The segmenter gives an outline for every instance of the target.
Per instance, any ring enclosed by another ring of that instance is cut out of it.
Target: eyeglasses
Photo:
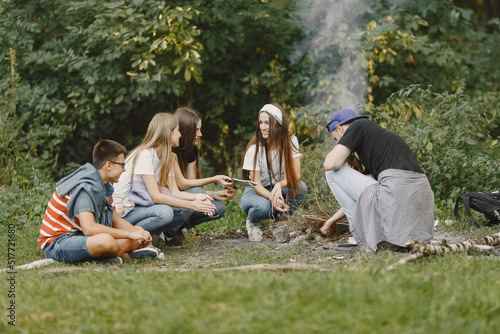
[[[126,163],[124,162],[120,162],[108,161],[111,162],[113,164],[117,164],[121,165],[124,170],[125,168]]]

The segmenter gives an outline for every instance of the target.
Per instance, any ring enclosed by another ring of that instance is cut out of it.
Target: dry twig
[[[444,238],[441,245],[425,244],[418,242],[408,242],[407,245],[414,254],[412,254],[387,267],[388,271],[397,267],[420,258],[433,255],[439,255],[454,252],[473,251],[477,254],[490,254],[492,250],[491,248],[480,247],[483,246],[495,246],[500,244],[500,232],[492,235],[468,239],[460,243],[448,244]]]

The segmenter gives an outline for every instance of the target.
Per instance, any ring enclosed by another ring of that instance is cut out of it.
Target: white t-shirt
[[[262,146],[259,147],[259,151],[257,157],[257,162],[254,169],[254,160],[256,149],[256,145],[251,145],[245,154],[242,170],[259,171],[261,178],[261,182],[264,187],[271,185],[270,181],[265,153],[265,148]],[[274,184],[286,178],[285,165],[284,156],[283,159],[281,169],[281,175],[280,175],[279,157],[279,153],[277,149],[270,152],[271,159],[270,164],[271,164],[275,180],[271,183]],[[290,140],[291,144],[292,159],[303,157],[299,150],[298,140],[295,135],[292,135]]]
[[[127,157],[125,168],[127,169],[120,176],[118,183],[114,183],[114,189],[113,198],[117,212],[123,217],[125,215],[133,208],[133,203],[127,201],[130,191],[132,167],[135,152],[129,157]],[[154,148],[150,148],[141,152],[136,162],[134,170],[133,181],[137,181],[144,182],[142,175],[154,175],[157,183],[159,182],[161,167],[161,162]],[[174,175],[172,169],[169,175]]]

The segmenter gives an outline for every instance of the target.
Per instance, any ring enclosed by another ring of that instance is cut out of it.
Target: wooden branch
[[[409,262],[415,261],[416,260],[422,257],[424,257],[424,254],[422,253],[416,253],[408,256],[399,260],[399,261],[391,265],[386,268],[388,270],[392,270],[396,268]]]
[[[433,255],[440,255],[452,252],[460,252],[467,251],[473,254],[490,254],[494,251],[492,247],[482,247],[485,246],[493,246],[500,245],[500,232],[492,235],[481,237],[468,239],[460,243],[448,244],[444,238],[441,245],[426,244],[419,242],[414,242],[410,241],[405,245],[414,253],[400,260],[396,263],[387,267],[387,270],[391,270],[397,267],[420,258]]]
[[[303,217],[304,217],[311,220],[317,221],[323,223],[328,220],[329,217],[321,216],[322,215],[310,214],[304,214]]]
[[[52,259],[42,259],[30,263],[18,266],[15,267],[14,270],[28,270],[35,269],[47,266],[48,266],[56,261]],[[0,272],[8,271],[12,269],[7,268],[5,269],[0,269]]]

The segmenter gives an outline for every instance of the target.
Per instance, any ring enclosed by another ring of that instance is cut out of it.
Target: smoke
[[[311,81],[317,85],[315,92],[311,94],[309,102],[317,104],[328,104],[327,109],[334,108],[354,108],[356,104],[364,102],[367,90],[367,76],[366,71],[359,60],[359,49],[361,45],[361,38],[362,28],[366,26],[363,15],[367,7],[367,0],[311,0],[306,3],[299,1],[297,8],[306,28],[309,32],[308,36],[296,50],[293,56],[296,60],[306,56],[311,60],[313,69]]]

